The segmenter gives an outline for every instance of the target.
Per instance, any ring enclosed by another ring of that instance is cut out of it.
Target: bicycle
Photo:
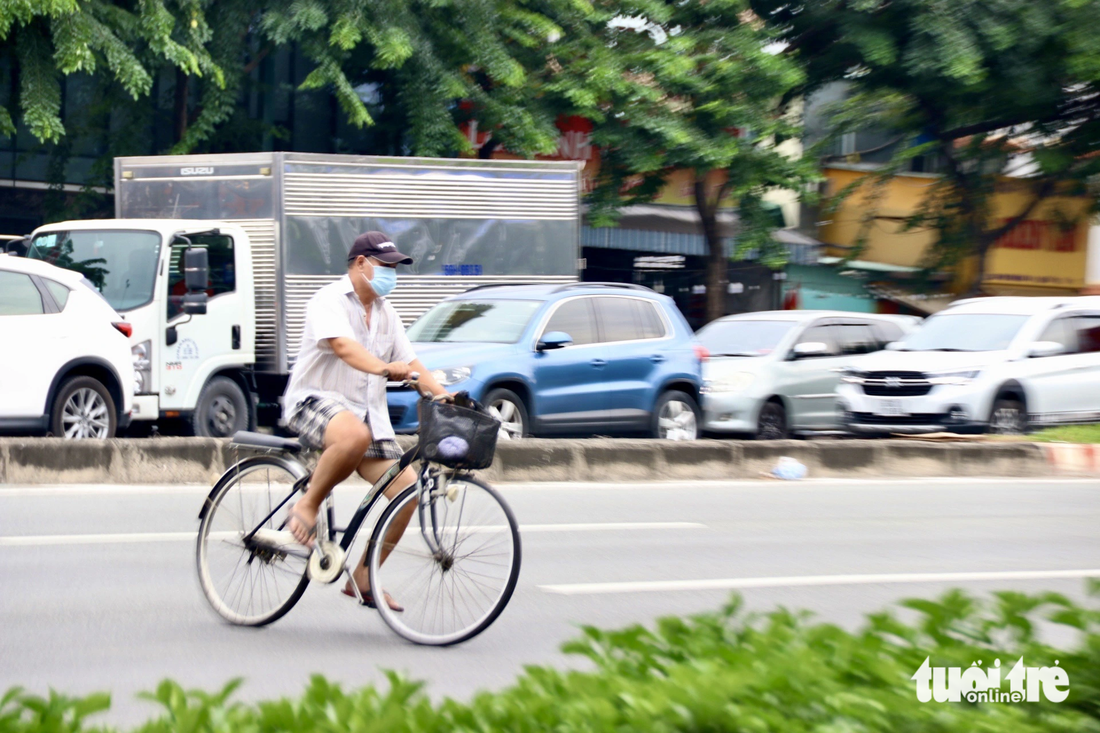
[[[215,611],[234,625],[263,626],[283,617],[303,595],[310,581],[334,583],[344,575],[350,580],[355,561],[348,555],[378,499],[405,468],[420,460],[416,483],[398,494],[378,517],[371,532],[366,563],[370,568],[371,595],[384,621],[395,632],[413,643],[439,646],[461,643],[481,633],[500,615],[515,589],[521,563],[521,547],[517,523],[509,506],[495,490],[462,468],[454,468],[423,457],[421,437],[367,492],[346,528],[337,527],[332,493],[319,513],[313,550],[301,545],[276,517],[299,492],[304,492],[312,473],[301,458],[308,453],[297,440],[241,431],[232,438],[233,445],[266,452],[237,462],[215,484],[201,509],[196,555],[200,585]],[[416,515],[396,542],[384,542],[396,519],[411,502],[417,502]],[[406,605],[401,612],[389,608],[383,587]],[[359,603],[367,605],[354,580],[350,584]],[[405,383],[419,388],[415,374]],[[435,403],[424,396],[420,405]]]

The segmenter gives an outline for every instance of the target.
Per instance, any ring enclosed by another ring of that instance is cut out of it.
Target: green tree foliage
[[[802,91],[809,92],[829,82],[846,81],[855,93],[837,111],[836,122],[842,130],[875,127],[896,131],[904,143],[893,161],[878,173],[877,185],[906,169],[909,158],[930,154],[942,162],[943,178],[929,193],[920,210],[907,223],[909,227],[937,230],[940,239],[929,255],[929,268],[949,266],[976,254],[980,267],[971,290],[979,290],[988,249],[1052,195],[1095,195],[1090,186],[1100,168],[1100,46],[1100,3],[1084,0],[1052,0],[1040,4],[1026,0],[824,0],[791,3],[785,0],[751,0],[755,10],[787,45],[785,54],[798,59],[808,74]],[[1019,161],[1021,152],[1028,154],[1036,167],[1025,184],[1015,184],[1031,194],[1027,203],[1002,222],[991,219],[992,197],[1012,185],[999,178],[1011,161]]]
[[[720,208],[738,202],[741,250],[756,249],[766,263],[782,266],[784,253],[769,236],[774,225],[760,201],[768,189],[798,189],[813,175],[807,166],[776,151],[775,142],[798,134],[797,121],[779,105],[783,94],[803,83],[803,73],[790,59],[768,48],[772,36],[750,13],[745,0],[675,3],[652,0],[598,2],[596,12],[569,28],[559,44],[555,44],[541,76],[546,92],[594,122],[593,143],[600,147],[600,177],[591,196],[590,218],[597,224],[613,223],[617,207],[653,200],[674,171],[685,168],[694,174],[694,199],[708,247],[707,286],[707,315],[711,320],[724,314],[727,279],[726,257],[716,217]]]
[[[133,2],[109,2],[105,0],[8,0],[0,4],[0,41],[4,42],[19,81],[17,109],[29,131],[41,141],[58,142],[65,133],[61,117],[61,76],[75,73],[104,74],[134,99],[147,95],[152,87],[151,67],[165,62],[192,76],[207,76],[217,85],[223,85],[222,71],[213,62],[205,46],[210,34],[198,0],[185,0],[174,7],[189,20],[181,24],[161,0],[137,0]],[[8,137],[15,132],[12,110],[0,107],[0,133]]]
[[[1100,612],[1053,593],[1031,595],[1001,591],[985,602],[955,590],[936,600],[905,601],[909,624],[889,612],[872,614],[858,632],[808,620],[808,614],[779,610],[762,616],[744,613],[737,598],[721,611],[688,618],[664,617],[651,628],[637,626],[615,631],[584,628],[582,637],[566,645],[566,651],[586,657],[592,671],[572,672],[531,665],[507,690],[480,693],[468,702],[430,700],[420,685],[389,672],[387,691],[372,686],[350,691],[315,675],[301,697],[245,704],[230,699],[240,682],[235,680],[216,693],[186,690],[167,680],[145,697],[163,706],[163,714],[135,730],[145,733],[293,733],[371,731],[398,733],[621,731],[648,733],[751,731],[794,733],[960,733],[1013,731],[1019,733],[1097,733],[1100,729]],[[919,702],[912,676],[927,658],[932,667],[991,668],[1001,660],[1001,691],[1008,692],[1007,671],[1021,656],[1029,667],[1060,667],[1069,676],[1068,697],[1064,702]],[[76,733],[93,730],[85,718],[110,704],[106,694],[74,699],[55,693],[43,698],[14,688],[0,699],[0,730],[16,733]],[[1073,645],[1058,648],[1045,643],[1038,632],[1041,625],[1069,633],[1050,634]]]
[[[78,72],[106,74],[135,99],[149,94],[153,79],[166,65],[176,68],[173,149],[164,152],[185,153],[201,149],[238,110],[243,81],[273,49],[297,46],[314,65],[300,89],[331,91],[351,124],[360,128],[374,121],[349,72],[381,72],[395,89],[391,100],[402,108],[408,149],[417,155],[445,155],[470,149],[458,127],[472,112],[457,109],[457,101],[470,100],[474,114],[511,151],[521,154],[553,151],[557,139],[553,115],[535,101],[536,92],[518,55],[528,55],[562,33],[552,15],[586,12],[587,0],[378,0],[369,3],[339,0],[15,0],[0,5],[0,39],[15,41],[13,58],[22,87],[17,105],[29,130],[41,141],[56,142],[66,133],[60,115],[60,76]],[[14,130],[10,111],[0,109],[0,132],[9,136]]]

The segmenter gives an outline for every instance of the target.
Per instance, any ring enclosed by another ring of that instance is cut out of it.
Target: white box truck
[[[562,283],[578,280],[581,176],[580,163],[564,162],[391,158],[274,152],[266,153],[118,158],[115,162],[116,219],[61,222],[40,227],[32,235],[28,255],[83,272],[115,309],[131,321],[135,377],[134,422],[176,417],[188,420],[197,435],[222,437],[238,430],[277,424],[281,396],[299,346],[307,300],[318,289],[346,272],[346,253],[359,232],[384,230],[416,263],[401,268],[399,287],[389,298],[407,324],[444,297],[481,285],[521,282]]]

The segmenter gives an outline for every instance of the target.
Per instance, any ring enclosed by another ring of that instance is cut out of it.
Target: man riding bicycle
[[[401,456],[388,415],[386,381],[406,379],[412,372],[419,372],[421,387],[440,397],[447,394],[415,355],[397,311],[385,298],[395,287],[397,264],[412,264],[412,258],[404,254],[382,232],[372,231],[360,235],[349,250],[347,275],[321,289],[308,301],[301,345],[284,398],[284,419],[305,447],[323,451],[304,496],[289,510],[287,526],[299,543],[312,545],[321,504],[336,485],[356,471],[369,483],[375,483]],[[374,607],[365,555],[352,574],[366,605]],[[385,540],[390,548],[400,539],[416,506],[411,503],[393,525]],[[417,480],[411,466],[396,478],[384,494],[391,499]],[[384,601],[395,611],[403,610],[387,593]],[[355,598],[350,580],[342,592]]]

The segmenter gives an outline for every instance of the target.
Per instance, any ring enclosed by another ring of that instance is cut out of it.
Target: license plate
[[[878,410],[879,414],[886,416],[904,416],[907,414],[900,400],[890,399],[880,400]]]

